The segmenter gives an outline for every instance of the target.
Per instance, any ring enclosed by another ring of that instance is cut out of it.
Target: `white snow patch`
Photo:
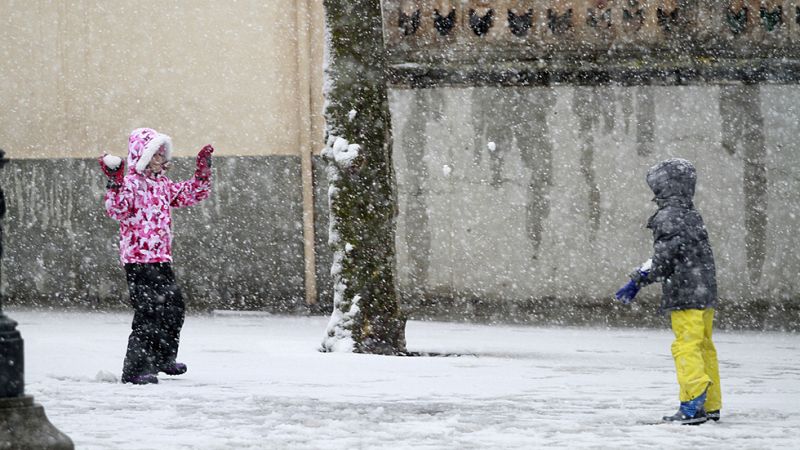
[[[108,383],[115,383],[119,382],[119,378],[113,373],[105,370],[101,370],[96,373],[94,380],[97,382]]]
[[[797,448],[800,358],[800,337],[796,333],[715,331],[714,339],[720,360],[724,403],[721,422],[692,427],[646,425],[677,409],[678,396],[670,345],[674,338],[668,329],[554,328],[409,321],[406,330],[409,351],[463,355],[459,357],[393,357],[317,352],[327,319],[320,317],[188,314],[182,331],[179,358],[190,370],[180,377],[160,376],[158,385],[135,386],[95,381],[94,373],[103,368],[121,368],[133,312],[45,312],[3,308],[17,322],[25,340],[26,392],[45,408],[48,419],[81,449],[162,449],[285,448],[342,450],[356,448],[674,448],[677,442],[710,448]]]
[[[331,198],[335,198],[338,194],[339,190],[336,186],[332,185],[329,185],[328,190],[328,196]]]
[[[348,113],[348,121],[352,122],[357,115],[357,111],[355,109],[351,109]]]
[[[331,267],[330,273],[332,277],[335,277],[341,273],[342,268],[342,264],[344,257],[343,253],[340,251],[335,251],[333,255],[333,261]]]
[[[334,136],[330,136],[328,142],[328,147],[323,152],[323,156],[333,159],[337,165],[343,168],[347,168],[352,164],[353,160],[358,157],[360,148],[359,144],[351,144],[344,138]],[[329,171],[328,179],[331,180],[331,175]],[[338,174],[336,174],[334,178],[338,180]]]
[[[326,172],[329,184],[328,193],[328,205],[329,211],[333,211],[334,201],[340,190],[334,184],[340,179],[339,170],[334,164],[326,164]],[[328,244],[335,247],[339,241],[339,235],[336,216],[335,214],[329,214],[329,222],[328,227],[329,231]],[[331,136],[328,140],[328,145],[322,152],[323,157],[327,158],[331,158],[330,152],[333,142],[335,142],[335,138]]]
[[[496,149],[496,143],[492,141],[490,141],[489,143],[488,141],[487,147],[489,151],[494,152]]]
[[[342,311],[341,303],[346,286],[343,282],[338,282],[334,289],[334,309],[332,313],[326,330],[326,334],[322,346],[325,351],[330,352],[339,352],[350,353],[354,351],[355,347],[355,343],[352,337],[353,320],[360,310],[358,304],[360,300],[360,295],[354,296],[347,311]]]

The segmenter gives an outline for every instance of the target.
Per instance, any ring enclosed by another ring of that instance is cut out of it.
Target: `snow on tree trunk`
[[[392,155],[390,116],[388,104],[380,0],[324,0],[326,18],[325,105],[327,144],[322,154],[327,163],[330,215],[329,244],[333,247],[334,257],[331,271],[334,284],[334,308],[321,351],[339,351],[396,355],[405,353],[405,318],[399,306],[395,283],[395,237],[396,199]]]

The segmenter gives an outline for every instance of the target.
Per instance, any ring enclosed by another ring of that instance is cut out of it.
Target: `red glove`
[[[209,144],[209,145],[204,146],[198,154],[196,160],[196,168],[195,177],[199,179],[207,180],[211,175],[211,168],[212,164],[211,155],[214,150],[213,146]]]
[[[125,167],[124,160],[116,156],[104,154],[98,160],[102,170],[109,180],[109,184],[114,184],[118,186],[123,183]]]

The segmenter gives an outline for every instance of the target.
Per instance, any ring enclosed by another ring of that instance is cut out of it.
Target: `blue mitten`
[[[639,288],[634,280],[630,280],[629,282],[616,292],[615,297],[618,301],[619,300],[626,305],[631,303],[637,294],[640,288]]]
[[[652,267],[652,259],[650,259],[637,269],[634,272],[631,276],[631,280],[624,286],[615,293],[615,298],[619,300],[624,304],[630,304],[637,294],[641,287],[640,280],[646,279]]]

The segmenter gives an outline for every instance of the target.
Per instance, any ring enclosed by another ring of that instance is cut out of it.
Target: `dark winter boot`
[[[177,362],[173,362],[161,367],[160,371],[168,375],[174,376],[183,374],[187,372],[187,368],[186,364]]]
[[[708,419],[717,422],[720,420],[720,410],[716,410],[714,411],[708,411],[706,414]]]
[[[151,384],[157,384],[158,380],[157,376],[153,374],[143,374],[127,377],[122,377],[122,383],[128,383],[140,385]]]
[[[671,416],[665,416],[661,419],[666,422],[678,423],[682,425],[698,425],[703,423],[707,421],[708,417],[705,411],[701,409],[702,410],[697,411],[693,416],[689,416],[683,412],[680,408],[676,413]]]
[[[674,415],[668,416],[664,416],[661,420],[668,422],[679,423],[683,425],[698,425],[707,421],[708,417],[704,409],[704,405],[706,397],[706,391],[704,393],[692,400],[685,402],[681,402],[679,409]]]

